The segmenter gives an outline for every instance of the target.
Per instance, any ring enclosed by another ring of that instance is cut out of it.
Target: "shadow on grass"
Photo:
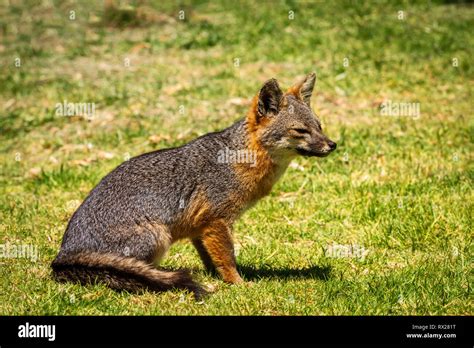
[[[310,266],[312,267],[294,269],[290,268],[274,268],[270,266],[257,267],[244,265],[240,265],[238,268],[241,275],[248,280],[271,279],[295,279],[302,278],[328,280],[331,275],[331,266]]]

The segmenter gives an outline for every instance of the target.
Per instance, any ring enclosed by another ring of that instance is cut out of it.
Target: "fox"
[[[252,100],[246,116],[224,130],[205,134],[182,146],[157,150],[134,157],[122,163],[103,178],[74,212],[67,225],[58,254],[51,264],[53,278],[59,282],[74,282],[82,285],[102,283],[114,290],[134,292],[145,291],[161,292],[173,289],[183,289],[200,298],[208,293],[207,289],[195,281],[187,269],[167,270],[159,269],[159,263],[173,243],[186,238],[192,242],[206,270],[221,277],[225,283],[236,284],[244,282],[238,271],[233,240],[233,224],[243,213],[268,194],[296,156],[325,157],[335,150],[338,145],[323,133],[320,121],[312,110],[310,102],[317,75],[313,72],[284,92],[275,78],[266,81]],[[248,156],[229,156],[236,153]]]

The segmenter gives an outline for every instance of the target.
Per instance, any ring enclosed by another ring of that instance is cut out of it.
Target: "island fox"
[[[73,215],[68,224],[59,253],[52,263],[53,276],[58,281],[71,281],[83,284],[99,281],[114,289],[135,292],[141,289],[161,291],[173,288],[186,289],[199,296],[207,292],[185,270],[165,271],[154,267],[174,242],[187,237],[191,240],[208,271],[216,271],[226,283],[239,283],[243,281],[237,270],[232,237],[232,225],[241,214],[269,192],[296,155],[325,157],[336,148],[336,144],[324,135],[319,121],[310,108],[310,100],[317,75],[311,74],[284,93],[275,79],[268,80],[254,98],[246,117],[223,131],[206,134],[180,147],[159,150],[134,157],[120,165],[100,181]]]

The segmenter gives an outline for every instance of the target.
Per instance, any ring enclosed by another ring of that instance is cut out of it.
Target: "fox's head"
[[[331,140],[323,133],[320,122],[310,107],[310,100],[316,79],[315,73],[310,73],[304,80],[292,87],[286,93],[281,90],[276,79],[267,80],[254,100],[253,107],[247,118],[248,123],[259,142],[271,154],[287,156],[296,155],[325,157],[336,149],[337,144]]]

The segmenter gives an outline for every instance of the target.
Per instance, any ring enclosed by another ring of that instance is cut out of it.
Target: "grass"
[[[106,8],[101,4],[33,0],[0,7],[0,164],[0,243],[4,246],[32,245],[40,252],[36,262],[26,258],[0,258],[0,315],[70,315],[192,315],[473,315],[472,296],[473,125],[472,112],[473,84],[474,8],[470,5],[435,2],[358,1],[314,2],[221,2],[133,2]],[[103,176],[129,156],[184,143],[199,135],[226,127],[245,115],[249,100],[265,80],[275,76],[284,87],[316,69],[318,80],[312,103],[328,135],[339,143],[337,152],[324,159],[297,159],[271,193],[242,217],[235,227],[238,261],[246,284],[232,287],[206,274],[190,243],[175,244],[162,264],[169,268],[189,267],[198,281],[217,288],[204,302],[195,302],[190,294],[177,291],[136,295],[114,292],[101,285],[86,287],[52,282],[48,267],[58,250],[66,224],[75,208]],[[93,118],[57,116],[55,105],[64,101],[95,104],[96,112]],[[381,116],[380,104],[386,101],[420,104],[420,117]],[[339,245],[364,250],[364,257],[332,257],[331,249]],[[21,58],[21,67],[15,67],[15,58]]]

